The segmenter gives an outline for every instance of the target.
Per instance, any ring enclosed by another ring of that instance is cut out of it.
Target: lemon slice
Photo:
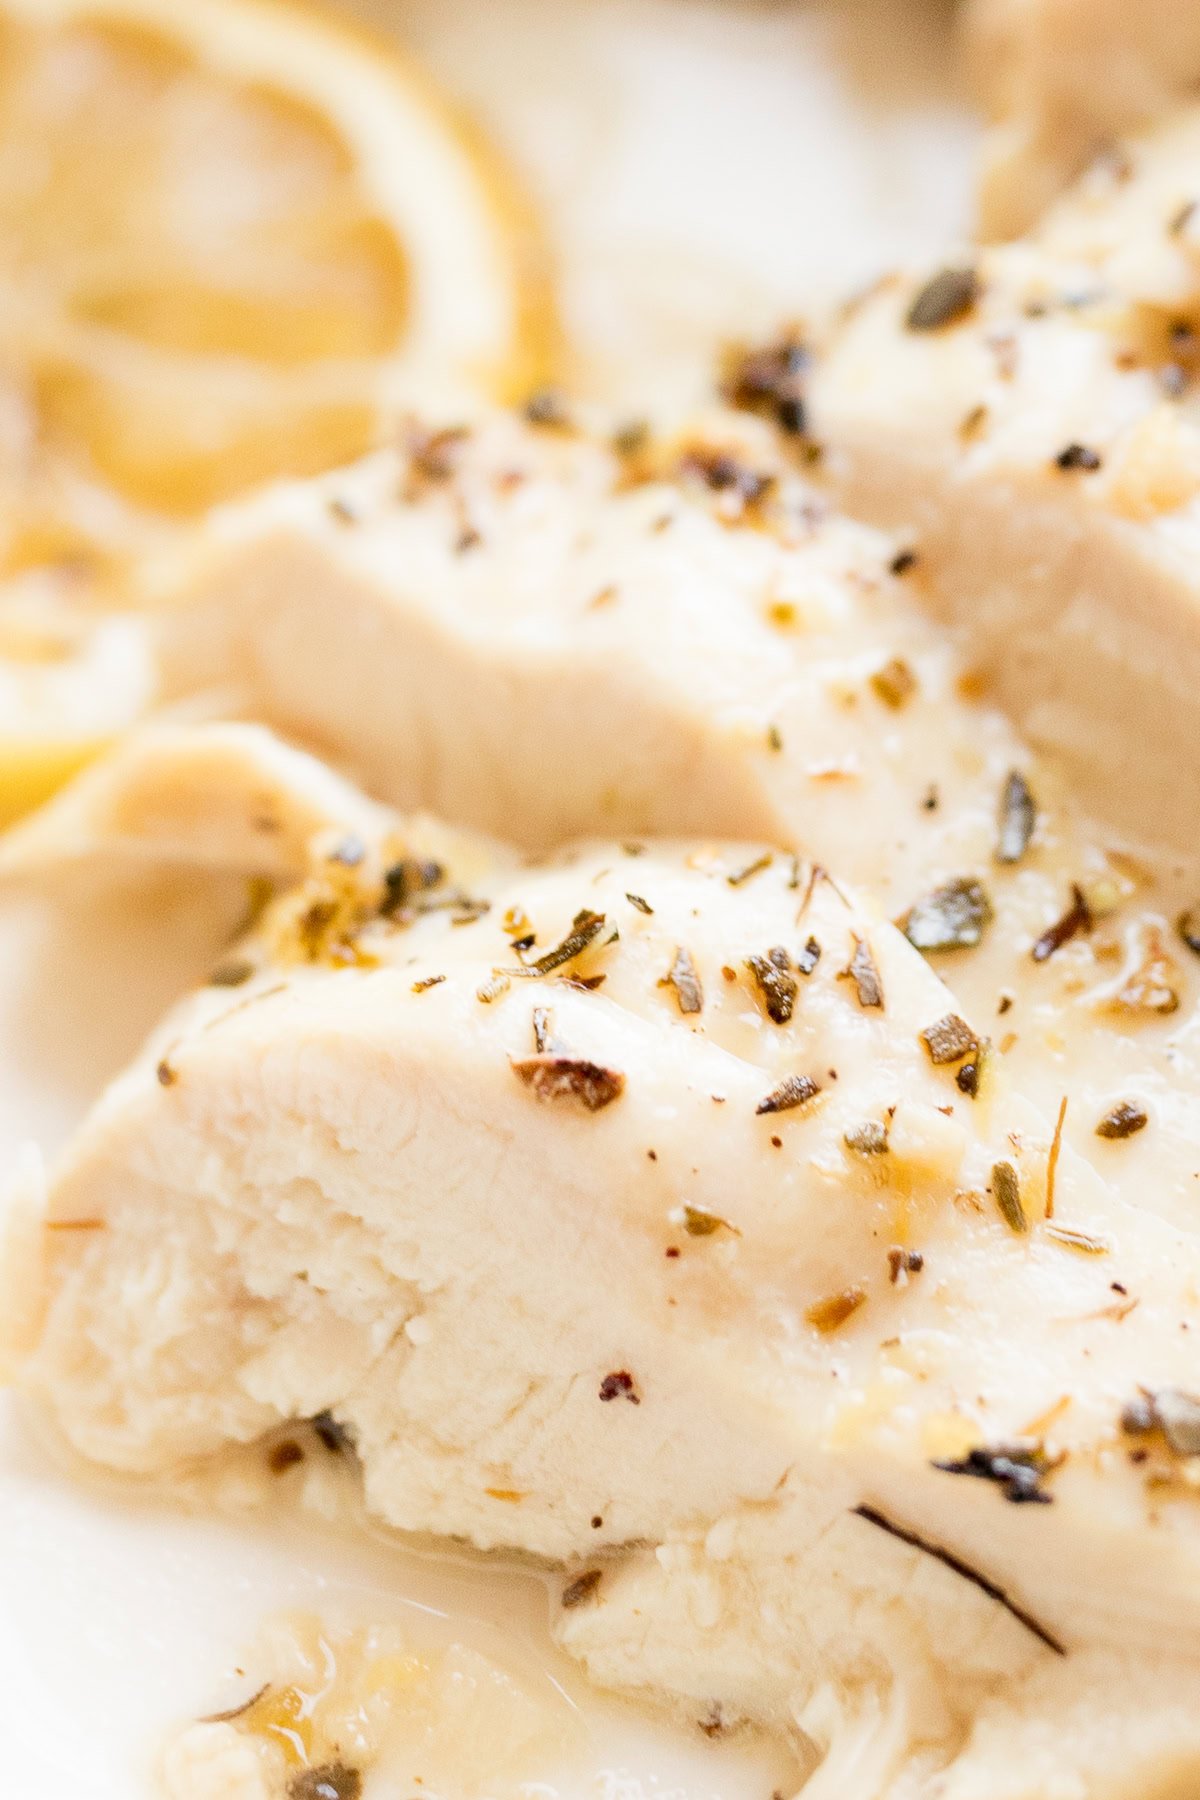
[[[145,620],[138,616],[79,617],[34,578],[11,584],[0,619],[0,825],[6,824],[45,799],[136,721],[155,697],[157,674]]]
[[[279,0],[0,0],[0,820],[39,800],[130,717],[144,681],[131,635],[99,628],[96,611],[121,606],[138,569],[185,524],[212,506],[277,476],[310,474],[360,455],[399,408],[428,402],[443,410],[484,397],[509,398],[545,377],[554,337],[535,236],[499,170],[421,77],[390,48]],[[13,646],[27,639],[26,574],[69,573],[79,617],[57,608],[53,655],[38,660]]]
[[[265,0],[3,0],[0,4],[0,310],[7,381],[27,415],[32,460],[68,470],[138,508],[188,515],[274,475],[310,473],[361,453],[390,409],[405,401],[510,390],[534,379],[547,342],[546,309],[528,272],[527,239],[494,173],[420,78],[390,51],[306,12]]]

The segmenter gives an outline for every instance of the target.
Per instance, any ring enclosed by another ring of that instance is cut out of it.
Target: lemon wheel
[[[363,453],[398,409],[429,402],[444,411],[484,396],[507,399],[546,377],[555,334],[536,237],[502,170],[417,71],[391,48],[286,0],[0,0],[0,822],[43,796],[143,708],[148,690],[130,634],[101,628],[150,554],[209,508],[279,476],[310,474]],[[29,582],[55,587],[53,629],[27,654]]]

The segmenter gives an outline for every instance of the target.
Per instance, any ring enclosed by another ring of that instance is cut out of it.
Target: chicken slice
[[[789,1729],[823,1766],[812,1793],[1018,1800],[1082,1791],[1117,1800],[1199,1777],[1200,1543],[1191,1478],[1200,1402],[1187,1399],[1197,1275],[1195,1231],[1164,1222],[1064,1150],[1051,1174],[1052,1123],[1010,1087],[936,977],[901,936],[814,869],[736,845],[587,845],[468,890],[442,870],[388,879],[336,860],[271,906],[245,950],[247,982],[192,995],[100,1102],[54,1175],[48,1204],[46,1309],[24,1386],[79,1454],[113,1468],[161,1478],[304,1417],[358,1452],[368,1506],[386,1524],[534,1554],[563,1566],[561,1635],[601,1680],[667,1698],[716,1732],[746,1716]]]
[[[759,421],[722,413],[673,442],[616,450],[583,434],[494,415],[463,431],[411,430],[402,447],[322,482],[293,484],[216,523],[168,616],[166,657],[176,688],[233,687],[246,710],[341,758],[382,798],[513,838],[538,853],[587,831],[760,837],[804,848],[899,908],[918,893],[932,866],[967,866],[992,839],[998,792],[1020,749],[1003,720],[955,692],[961,665],[890,569],[899,547],[830,513]]]
[[[988,250],[921,281],[891,280],[844,319],[813,378],[810,413],[838,499],[865,518],[912,535],[925,596],[942,618],[962,628],[974,661],[1037,748],[1054,752],[1075,795],[1132,839],[1165,845],[1177,857],[1195,859],[1196,809],[1186,771],[1200,725],[1200,439],[1193,391],[1200,306],[1200,266],[1190,233],[1200,116],[1191,113],[1130,150],[1121,175],[1109,169],[1080,184],[1029,241]]]
[[[1130,130],[1148,125],[1194,91],[1200,79],[1200,12],[1184,0],[1147,0],[1134,10],[1117,0],[969,0],[965,10],[966,45],[975,84],[993,122],[985,140],[981,198],[982,226],[989,237],[1011,237],[1029,228],[1041,212],[1096,154]]]
[[[312,756],[285,744],[267,729],[250,723],[145,725],[88,768],[39,811],[0,838],[0,876],[39,874],[60,865],[100,857],[140,858],[165,865],[183,864],[294,882],[323,843],[328,850],[339,838],[370,843],[383,837],[393,816]]]

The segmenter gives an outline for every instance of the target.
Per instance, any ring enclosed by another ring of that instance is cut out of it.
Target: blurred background
[[[326,5],[401,40],[427,64],[446,92],[463,102],[501,145],[541,210],[557,260],[563,309],[582,387],[626,402],[691,395],[699,352],[716,336],[743,335],[864,285],[894,261],[918,262],[970,228],[974,124],[958,85],[950,0],[449,0],[325,0]]]

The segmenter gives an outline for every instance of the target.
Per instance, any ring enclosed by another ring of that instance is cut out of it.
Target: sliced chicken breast
[[[1181,100],[1194,94],[1200,79],[1200,12],[1183,0],[1150,0],[1134,9],[1113,0],[969,0],[965,10],[966,47],[974,83],[993,121],[985,141],[981,199],[982,226],[989,237],[1012,237],[1025,230],[1097,154],[1127,132],[1148,125]]]
[[[1077,797],[1132,838],[1163,844],[1178,858],[1194,857],[1198,808],[1185,772],[1200,724],[1200,441],[1194,397],[1200,281],[1191,228],[1200,117],[1175,119],[1157,138],[1129,145],[1126,162],[1087,178],[1027,242],[976,253],[955,267],[888,283],[845,318],[815,375],[810,396],[813,429],[827,450],[826,466],[840,502],[879,524],[911,534],[925,597],[942,618],[960,627],[992,690],[1039,748],[1053,752]]]
[[[650,1691],[719,1732],[746,1716],[789,1728],[816,1765],[816,1794],[1042,1800],[1047,1793],[1183,1795],[1200,1776],[1200,1545],[1191,1478],[1200,1429],[1188,1328],[1196,1306],[1196,1233],[1148,1211],[1057,1144],[1053,1118],[1014,1092],[940,982],[904,938],[812,867],[738,845],[586,846],[466,889],[451,871],[335,856],[272,906],[243,950],[245,982],[193,994],[101,1101],[55,1173],[48,1199],[44,1312],[24,1375],[27,1393],[80,1455],[113,1468],[162,1478],[303,1418],[360,1461],[368,1506],[387,1524],[530,1553],[562,1566],[561,1636],[603,1682]]]

